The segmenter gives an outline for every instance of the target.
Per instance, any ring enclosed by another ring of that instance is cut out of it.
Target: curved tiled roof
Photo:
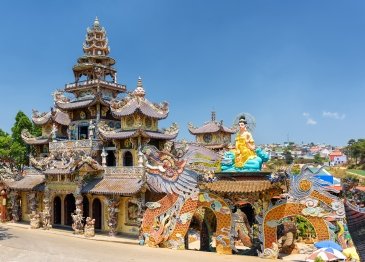
[[[37,145],[46,144],[50,141],[50,137],[45,137],[41,136],[39,137],[35,137],[31,134],[29,132],[27,129],[23,129],[21,133],[21,137],[26,144],[31,145]]]
[[[76,100],[69,102],[65,102],[61,100],[60,101],[56,101],[56,107],[57,107],[64,110],[69,110],[83,108],[94,105],[95,104],[98,102],[105,106],[109,106],[109,102],[103,99],[101,93],[99,93],[95,95],[93,96],[95,97],[82,100]]]
[[[168,134],[159,132],[147,131],[139,129],[135,129],[137,130],[124,131],[120,130],[111,131],[107,132],[99,130],[101,135],[106,139],[110,140],[113,139],[123,139],[133,137],[137,137],[139,136],[151,138],[169,140],[174,139],[177,137],[178,133],[174,134]]]
[[[43,125],[53,120],[55,122],[62,125],[67,126],[69,125],[71,121],[69,115],[66,113],[60,110],[56,109],[47,113],[39,114],[33,112],[32,119],[35,125]]]
[[[33,121],[35,125],[43,125],[47,123],[49,120],[50,122],[51,116],[51,112],[44,113],[40,114],[37,114],[36,111],[33,111],[32,120]]]
[[[211,121],[204,124],[202,127],[196,128],[191,125],[188,127],[190,133],[194,135],[208,133],[214,133],[220,131],[227,133],[234,134],[235,132],[233,129],[226,127],[221,123],[219,123],[215,121]]]
[[[40,185],[44,182],[45,178],[45,176],[43,175],[25,175],[21,180],[15,181],[10,183],[9,186],[11,189],[20,190],[35,190],[40,187]]]
[[[142,179],[138,178],[129,178],[109,177],[105,177],[101,179],[96,179],[92,180],[85,185],[82,190],[82,193],[104,194],[109,195],[107,194],[126,195],[132,195],[139,192],[143,185]]]
[[[82,108],[89,106],[95,100],[93,99],[87,99],[85,100],[79,100],[71,102],[66,103],[60,102],[56,102],[56,106],[61,109],[66,110]]]
[[[139,112],[147,116],[158,119],[165,119],[168,115],[168,108],[167,103],[159,105],[151,103],[147,99],[139,97],[134,97],[129,100],[127,98],[120,101],[115,101],[112,103],[111,110],[113,116],[119,118],[130,115],[136,112]]]

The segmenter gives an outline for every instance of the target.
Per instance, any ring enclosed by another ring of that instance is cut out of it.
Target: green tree
[[[285,149],[283,153],[285,160],[286,164],[291,164],[294,160],[294,159],[290,151],[286,149],[286,151]]]
[[[10,156],[14,160],[16,168],[20,170],[26,165],[28,164],[28,158],[30,151],[30,147],[22,140],[21,136],[21,132],[25,129],[32,133],[39,133],[39,129],[35,128],[33,124],[29,118],[20,110],[15,117],[15,122],[12,128],[12,143],[10,149]]]
[[[11,152],[12,140],[11,136],[2,130],[0,128],[0,165],[4,165],[5,163],[9,163],[11,166],[13,161],[11,157]]]
[[[323,159],[320,155],[319,153],[318,153],[314,155],[314,163],[321,164],[323,164]]]
[[[21,111],[19,111],[16,116],[15,118],[15,122],[11,130],[12,130],[12,137],[14,142],[17,142],[21,144],[21,145],[25,145],[25,144],[21,137],[21,133],[23,129],[27,129],[28,131],[32,133],[33,131],[33,125],[29,118]]]

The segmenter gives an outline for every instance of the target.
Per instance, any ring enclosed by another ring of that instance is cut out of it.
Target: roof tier
[[[36,110],[33,110],[32,119],[35,125],[43,125],[45,124],[54,122],[61,125],[67,126],[69,125],[71,121],[68,114],[58,109],[51,109],[51,111],[49,112],[44,113],[40,113]]]
[[[33,136],[27,129],[23,129],[21,133],[21,136],[24,142],[29,145],[38,145],[47,144],[50,142],[51,138],[50,136],[46,137],[42,136],[38,137]]]
[[[55,99],[55,103],[56,107],[66,111],[76,109],[89,107],[95,105],[99,103],[102,105],[109,107],[110,103],[109,101],[104,99],[101,94],[102,93],[98,93],[89,98],[81,100],[82,99],[71,101],[66,101],[58,99],[59,100]]]
[[[233,134],[237,131],[233,128],[230,128],[226,127],[223,125],[223,121],[217,122],[215,118],[215,112],[212,112],[212,117],[211,121],[207,122],[202,126],[197,128],[198,127],[194,127],[190,122],[188,128],[190,133],[194,135],[209,133],[223,132],[226,133]]]
[[[98,129],[102,137],[107,140],[118,139],[123,139],[135,137],[139,137],[156,139],[169,140],[175,139],[177,136],[179,131],[178,126],[174,123],[168,128],[164,130],[160,131],[153,131],[143,130],[142,128],[131,130],[126,131],[119,129],[113,129],[109,127],[106,123],[102,122],[100,122],[98,126]]]
[[[165,119],[168,115],[169,110],[167,102],[163,102],[159,104],[152,103],[145,98],[145,91],[143,88],[142,80],[143,79],[139,78],[137,83],[137,87],[134,92],[129,94],[123,99],[119,101],[115,100],[111,100],[111,111],[114,117],[119,118],[126,116],[131,115],[138,112],[146,116],[151,117],[157,119]]]

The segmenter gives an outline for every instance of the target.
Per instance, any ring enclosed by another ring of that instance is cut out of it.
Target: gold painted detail
[[[308,180],[302,180],[301,182],[300,180],[299,186],[300,190],[304,191],[308,191],[310,190],[312,186],[312,182]]]

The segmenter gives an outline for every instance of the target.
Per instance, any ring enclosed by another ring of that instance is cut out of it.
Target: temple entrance
[[[192,219],[185,239],[185,243],[186,249],[203,251],[214,252],[216,247],[215,238],[214,240],[213,235],[217,228],[217,220],[215,215],[213,211],[209,208],[201,208],[197,210]]]
[[[106,158],[106,165],[109,166],[116,166],[116,159],[114,153],[114,151],[109,151],[111,150],[107,151],[107,155],[108,154]]]
[[[64,201],[64,216],[65,220],[64,224],[68,226],[71,226],[73,222],[71,214],[75,211],[76,207],[75,202],[75,197],[72,195],[74,194],[67,194]]]
[[[133,166],[133,156],[131,152],[130,151],[126,151],[123,156],[123,166]]]
[[[53,201],[53,224],[58,225],[62,224],[61,223],[61,198],[58,196],[56,196]]]
[[[83,220],[85,224],[85,222],[87,217],[89,217],[89,201],[87,197],[85,196],[83,196],[83,214],[84,220]]]
[[[255,215],[254,210],[251,204],[250,203],[246,203],[248,204],[245,204],[239,207],[240,210],[245,213],[246,216],[249,224],[250,226],[251,227],[252,227],[255,221]]]
[[[101,229],[102,227],[102,210],[101,201],[97,198],[96,197],[93,201],[92,208],[92,218],[95,219],[95,229]]]
[[[203,251],[214,252],[216,247],[216,243],[212,240],[213,235],[216,231],[217,225],[217,221],[216,217],[214,213],[211,209],[205,207],[204,212],[204,217],[202,223],[200,235],[200,250]]]

